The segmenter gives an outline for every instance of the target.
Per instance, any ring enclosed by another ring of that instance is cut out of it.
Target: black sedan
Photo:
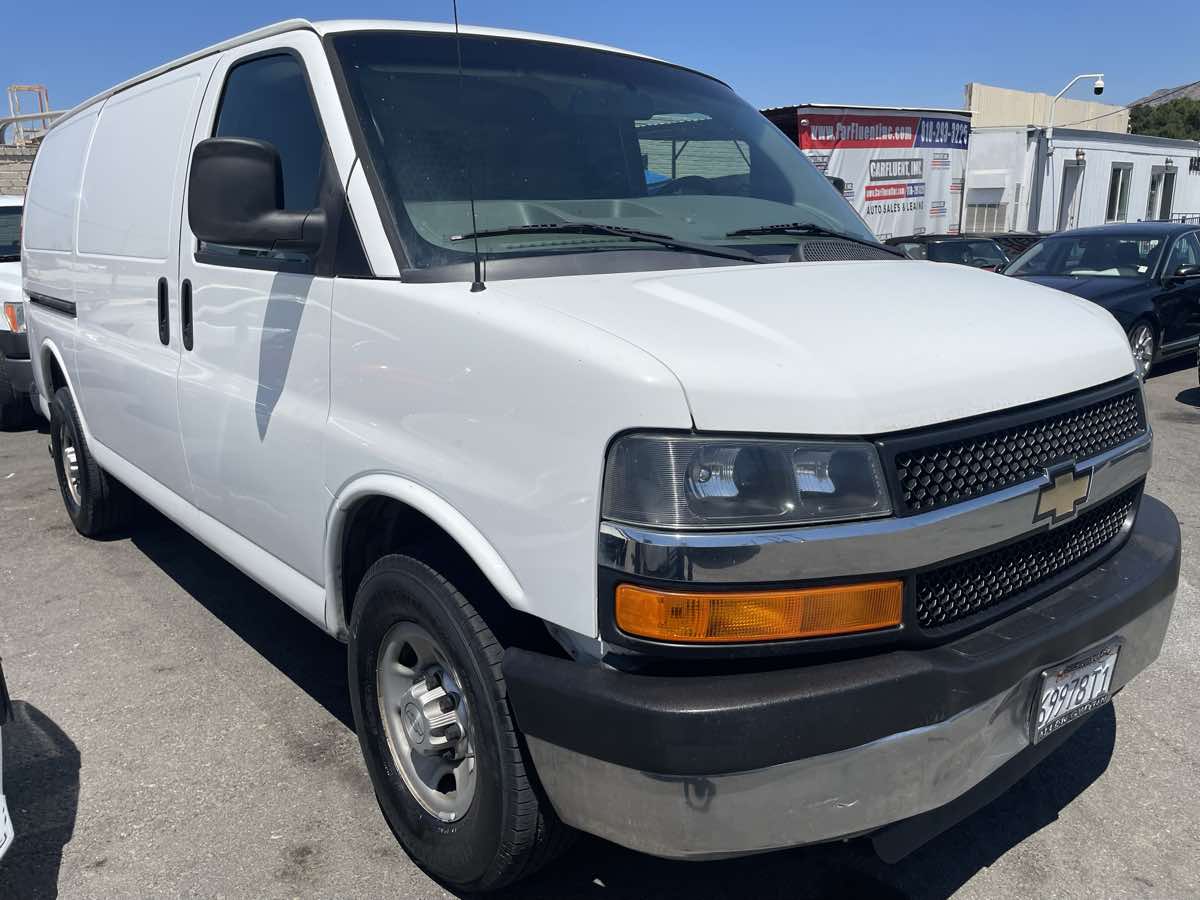
[[[1066,291],[1096,303],[1111,312],[1128,334],[1139,375],[1144,377],[1157,361],[1194,351],[1200,341],[1200,226],[1152,222],[1077,229],[1046,237],[1005,268],[1005,274]]]
[[[963,235],[932,235],[926,234],[891,238],[884,242],[901,250],[912,259],[959,264],[993,271],[997,271],[1009,262],[1009,258],[995,240],[987,236]]]

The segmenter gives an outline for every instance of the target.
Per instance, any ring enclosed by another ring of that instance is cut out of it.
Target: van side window
[[[232,68],[227,77],[212,136],[250,138],[269,142],[278,150],[282,167],[285,210],[294,211],[310,210],[318,205],[324,152],[324,138],[300,61],[289,53],[251,59]],[[213,257],[232,255],[243,261],[253,257],[260,265],[267,260],[293,264],[309,262],[308,255],[300,252],[241,248],[202,243],[201,250],[209,262],[217,262]]]

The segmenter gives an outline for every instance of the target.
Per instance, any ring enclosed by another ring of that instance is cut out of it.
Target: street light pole
[[[1103,73],[1078,74],[1054,97],[1051,104],[1046,135],[1047,144],[1046,171],[1050,181],[1050,194],[1051,214],[1054,218],[1054,227],[1057,231],[1059,215],[1056,211],[1058,200],[1054,183],[1053,140],[1054,121],[1057,102],[1080,80],[1088,78],[1094,78],[1093,90],[1096,95],[1100,95],[1104,88]],[[1039,198],[1038,221],[1039,230],[1041,222],[1041,202]]]
[[[1096,79],[1093,86],[1094,93],[1098,95],[1102,93],[1104,88],[1103,73],[1083,74],[1075,76],[1054,98],[1051,105],[1047,130],[1047,141],[1048,155],[1052,157],[1053,153],[1053,135],[1056,105],[1059,99],[1071,89],[1078,81],[1088,78]]]

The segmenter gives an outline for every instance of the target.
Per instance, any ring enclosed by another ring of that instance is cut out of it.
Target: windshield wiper
[[[19,254],[0,254],[0,262],[8,262],[19,261],[20,257]]]
[[[585,222],[566,222],[560,223],[516,225],[449,236],[453,242],[506,235],[548,233],[611,235],[656,244],[670,249],[754,263],[761,262],[756,256],[746,251],[678,240],[668,235],[619,226]]]
[[[727,237],[770,235],[798,235],[831,237],[845,240],[887,252],[899,257],[907,259],[907,255],[901,251],[876,241],[869,240],[847,233],[823,227],[814,223],[786,223],[741,229],[727,233]]]

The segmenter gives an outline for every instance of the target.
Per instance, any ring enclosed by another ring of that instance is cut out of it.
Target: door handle
[[[160,342],[164,345],[168,345],[170,341],[168,300],[168,285],[166,277],[160,277],[157,284],[158,314],[158,330]]]
[[[193,324],[192,301],[192,285],[189,279],[184,279],[181,288],[181,303],[182,337],[184,348],[190,352],[193,348]]]

